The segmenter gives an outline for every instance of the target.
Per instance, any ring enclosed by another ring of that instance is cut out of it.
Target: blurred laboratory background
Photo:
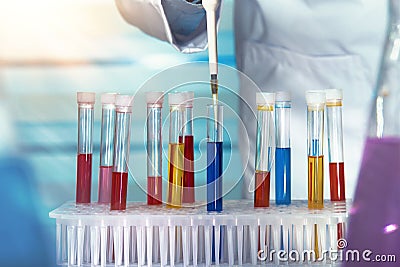
[[[17,0],[4,2],[0,10],[0,179],[0,205],[2,214],[0,222],[0,263],[4,266],[55,266],[55,220],[48,218],[48,213],[66,201],[75,200],[77,128],[77,114],[76,91],[93,91],[98,94],[95,115],[94,150],[92,184],[92,201],[97,201],[97,192],[100,130],[100,93],[115,92],[123,94],[133,94],[151,77],[167,68],[188,62],[209,60],[207,52],[189,55],[180,53],[168,44],[148,36],[125,22],[118,12],[114,0],[44,0],[30,1]],[[145,147],[142,139],[135,137],[143,135],[146,110],[144,104],[138,104],[134,109],[131,149],[132,168],[136,168],[135,179],[129,178],[128,200],[145,200],[145,194],[141,188],[146,182],[145,157]],[[229,130],[230,139],[225,146],[231,168],[224,177],[224,189],[229,188],[228,198],[239,198],[241,191],[237,175],[242,170],[237,145],[237,120],[227,112],[224,126]],[[233,1],[227,0],[224,5],[219,31],[219,63],[234,67],[235,63],[232,24]],[[197,128],[200,137],[195,142],[197,157],[201,157],[199,151],[204,148],[201,140],[205,134],[205,122],[200,120]],[[234,111],[238,101],[233,97],[229,104]],[[205,175],[195,179],[200,183],[205,183]],[[231,83],[238,83],[237,77],[232,76]],[[165,90],[161,83],[155,90]],[[195,95],[202,95],[199,88]],[[225,96],[221,90],[221,100]]]
[[[208,52],[182,54],[169,44],[151,37],[125,22],[118,10],[114,0],[31,0],[3,1],[0,10],[0,205],[2,213],[0,223],[0,266],[56,266],[56,229],[55,220],[49,218],[49,212],[64,203],[75,200],[77,139],[77,114],[76,91],[92,91],[97,93],[95,110],[93,170],[92,177],[92,202],[97,201],[100,130],[100,94],[108,92],[135,95],[131,136],[130,169],[128,192],[128,201],[146,201],[146,147],[144,141],[146,113],[144,91],[166,91],[177,85],[177,81],[186,80],[196,81],[192,85],[178,86],[177,90],[194,90],[197,98],[210,97],[209,85],[197,82],[199,77],[208,82]],[[243,126],[238,118],[239,106],[239,77],[234,69],[236,65],[233,25],[233,0],[224,0],[218,34],[218,62],[222,64],[218,78],[230,89],[220,87],[219,98],[227,107],[224,112],[224,186],[225,199],[238,199],[242,197],[242,177],[243,167],[238,143],[247,141],[238,139],[238,129]],[[196,183],[200,190],[195,192],[197,201],[205,199],[205,167],[206,133],[206,100],[199,99],[193,110],[197,118],[194,123]],[[354,98],[353,106],[344,111],[344,131],[361,151],[364,120],[354,123],[354,118],[362,118],[368,107],[364,106],[370,96],[369,91],[361,95],[347,95],[346,99]],[[332,57],[332,69],[336,63],[344,68],[340,71],[351,77],[355,73],[362,85],[345,92],[359,92],[372,76],[364,75],[358,57]],[[293,181],[292,199],[307,199],[307,173],[292,173]],[[347,197],[352,196],[355,187],[361,152],[346,168]],[[306,134],[306,121],[294,121],[293,132]],[[163,130],[164,150],[168,140],[168,121]],[[329,198],[329,183],[325,182],[325,198]],[[168,113],[168,101],[164,101],[164,119]],[[345,154],[354,152],[353,146],[345,146]],[[274,179],[271,179],[271,199],[274,199]],[[297,97],[297,103],[302,103],[306,112],[304,98]],[[168,173],[164,155],[164,176]],[[329,57],[318,62],[330,62]],[[381,35],[373,38],[383,39],[383,30]],[[304,167],[306,162],[306,153],[304,149]],[[289,81],[291,68],[287,68]],[[298,141],[293,147],[300,147]],[[364,46],[364,39],[359,40]],[[281,88],[270,88],[277,91]]]

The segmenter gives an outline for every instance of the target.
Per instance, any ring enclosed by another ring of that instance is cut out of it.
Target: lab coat
[[[290,91],[293,99],[291,125],[292,167],[292,198],[306,199],[307,195],[307,139],[305,91],[333,88],[344,89],[344,151],[345,157],[346,197],[352,197],[358,175],[373,88],[376,79],[385,37],[387,20],[387,1],[359,0],[320,0],[316,1],[302,0],[235,0],[234,25],[237,68],[253,80],[262,91]],[[177,49],[185,53],[197,52],[206,48],[207,42],[205,13],[200,5],[194,5],[183,0],[116,0],[118,9],[127,22],[136,26],[146,33],[170,43]],[[241,79],[240,94],[243,100],[240,104],[240,116],[246,127],[246,131],[240,131],[240,137],[253,139],[249,147],[246,142],[238,142],[243,155],[250,151],[250,159],[245,158],[243,162],[245,170],[243,191],[244,197],[251,198],[254,190],[254,160],[256,127],[254,114],[248,107],[255,108],[255,94],[257,90],[245,79]],[[328,172],[325,172],[325,198],[329,198]],[[328,152],[326,144],[323,151],[328,162]]]

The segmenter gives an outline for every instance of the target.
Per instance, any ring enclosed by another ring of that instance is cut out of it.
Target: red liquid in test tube
[[[182,203],[194,203],[195,199],[194,160],[194,147],[193,124],[193,111],[194,91],[189,91],[184,93],[185,97],[185,110],[184,114],[185,118],[183,136],[179,136],[179,142],[184,144],[184,173],[183,180]]]
[[[345,163],[342,162],[338,163],[329,163],[330,185],[330,191],[331,201],[344,201],[345,199],[345,191],[344,170],[344,164]]]
[[[148,205],[157,205],[162,204],[162,177],[158,176],[160,177],[148,177],[147,192],[148,192],[147,197],[147,201]]]
[[[182,137],[181,135],[179,141],[184,143],[184,170],[183,187],[183,191],[182,202],[185,203],[191,203],[195,202],[194,183],[194,151],[193,136],[191,135],[189,136],[185,136],[182,141]]]
[[[326,89],[326,106],[328,138],[329,164],[330,188],[331,201],[345,201],[345,183],[344,164],[342,118],[342,98],[343,100],[342,90],[336,89]]]
[[[125,210],[126,208],[127,191],[128,181],[128,173],[122,172],[113,172],[112,177],[112,182],[111,203],[111,210]]]
[[[147,112],[147,117],[146,121],[147,127],[147,177],[148,175],[147,184],[147,205],[158,205],[162,204],[162,139],[161,135],[162,123],[162,109],[164,93],[162,92],[146,92]]]
[[[270,195],[270,172],[257,172],[256,175],[255,182],[255,186],[254,203],[254,207],[269,207]]]
[[[275,93],[256,93],[257,115],[257,130],[255,166],[256,169],[255,178],[254,207],[269,207],[270,197],[270,172],[273,160],[271,154],[275,137],[272,133],[271,129],[274,127],[273,122],[275,99]]]
[[[92,138],[94,115],[95,93],[87,92],[77,92],[78,114],[78,144],[76,190],[76,204],[85,204],[90,203],[91,199],[92,164],[92,159],[93,145]]]
[[[114,145],[114,163],[111,190],[111,210],[125,210],[126,208],[127,195],[128,179],[128,167],[130,147],[130,130],[131,126],[132,104],[133,98],[128,95],[117,95],[115,104],[116,108],[115,136]]]
[[[77,158],[77,177],[76,198],[76,202],[79,203],[90,203],[91,197],[91,191],[92,169],[92,154],[79,154]]]

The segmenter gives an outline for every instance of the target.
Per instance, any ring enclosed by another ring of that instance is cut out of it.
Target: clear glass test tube
[[[130,147],[130,135],[132,111],[132,105],[133,97],[128,95],[116,95],[116,113],[114,145],[114,165],[112,177],[111,204],[111,210],[125,210],[126,208],[127,191],[128,181],[128,167]]]
[[[256,93],[257,115],[257,131],[256,138],[255,177],[254,207],[269,207],[270,199],[270,172],[272,168],[275,142],[274,125],[274,113],[275,93],[264,93]]]
[[[158,205],[162,204],[162,107],[164,99],[163,92],[149,92],[146,94],[147,108],[147,177],[147,205]]]
[[[93,144],[93,139],[92,135],[93,131],[94,115],[95,93],[89,92],[77,92],[78,114],[78,138],[77,173],[76,196],[76,203],[90,203],[91,199],[92,162]]]
[[[183,129],[185,105],[185,94],[181,93],[169,93],[170,118],[169,141],[169,147],[168,158],[169,162],[168,169],[168,184],[167,207],[179,208],[182,207],[183,175],[184,177],[184,144],[181,142],[179,137],[183,135]]]
[[[277,205],[289,205],[291,202],[291,154],[290,133],[291,101],[291,96],[289,92],[277,92],[275,102],[275,114],[276,136],[275,165],[275,199]]]
[[[342,90],[336,89],[325,89],[326,97],[327,128],[328,144],[329,166],[330,188],[330,195],[331,201],[345,201],[345,185],[344,164],[343,141],[342,107],[343,94]]]
[[[185,100],[184,127],[183,136],[180,136],[180,142],[184,144],[184,169],[183,188],[182,203],[195,203],[194,178],[194,147],[193,124],[193,106],[194,92],[190,91],[188,92],[184,92],[185,96]]]
[[[207,130],[207,211],[212,211],[221,212],[223,209],[223,202],[222,198],[223,188],[223,117],[223,105],[208,105],[207,108],[208,113]]]
[[[98,202],[104,204],[109,204],[111,199],[111,188],[113,168],[114,146],[115,114],[115,105],[116,93],[107,93],[101,95],[102,110],[101,129],[100,156],[99,178],[98,197]]]
[[[324,169],[324,160],[323,147],[324,125],[325,92],[321,91],[306,91],[307,111],[307,128],[308,140],[307,138],[308,146],[308,207],[311,209],[322,209],[324,205],[323,203],[324,197],[323,191]]]

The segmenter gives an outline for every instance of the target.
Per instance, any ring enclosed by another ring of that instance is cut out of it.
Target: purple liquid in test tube
[[[110,203],[111,197],[111,186],[113,167],[114,145],[114,139],[115,117],[116,116],[115,109],[115,105],[116,93],[106,93],[101,96],[102,108],[101,132],[100,155],[99,183],[98,200],[99,203],[107,204]]]
[[[111,193],[111,182],[113,170],[113,166],[100,166],[99,175],[99,197],[98,201],[99,203],[103,203],[105,204],[110,203]]]

